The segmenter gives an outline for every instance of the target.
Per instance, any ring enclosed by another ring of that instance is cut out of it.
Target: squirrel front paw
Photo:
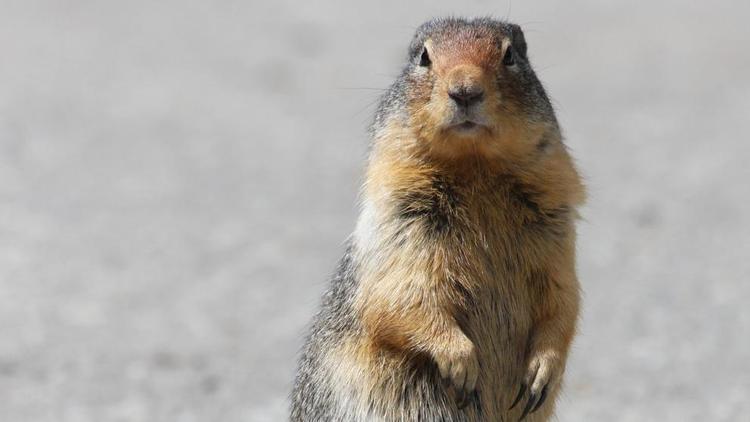
[[[479,365],[474,345],[469,339],[464,337],[462,340],[449,345],[440,353],[436,353],[435,358],[441,377],[445,380],[449,382],[455,394],[456,401],[459,408],[464,408],[468,403],[470,395],[475,390],[479,374]]]
[[[523,420],[529,413],[533,413],[541,407],[545,401],[549,392],[556,388],[562,375],[564,369],[564,365],[558,353],[551,351],[546,351],[533,354],[529,362],[526,374],[515,399],[510,408],[513,409],[522,399],[528,393],[528,399],[519,420]]]

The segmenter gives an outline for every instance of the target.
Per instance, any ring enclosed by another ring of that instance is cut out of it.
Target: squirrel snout
[[[484,97],[484,90],[481,84],[482,73],[480,69],[474,66],[463,65],[455,68],[449,73],[448,80],[448,95],[458,106],[467,108],[482,101]]]
[[[468,87],[464,86],[449,88],[448,95],[458,106],[467,108],[482,101],[484,96],[484,93],[482,88],[478,86],[472,86]]]

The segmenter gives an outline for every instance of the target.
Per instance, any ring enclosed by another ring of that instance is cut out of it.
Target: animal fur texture
[[[564,143],[553,109],[528,60],[526,42],[519,26],[486,18],[470,20],[452,18],[429,21],[420,27],[410,45],[408,64],[382,100],[371,131],[373,140],[361,200],[361,213],[347,249],[315,319],[301,357],[292,397],[291,421],[472,421],[547,420],[553,413],[578,315],[579,287],[575,270],[575,221],[585,193]]]

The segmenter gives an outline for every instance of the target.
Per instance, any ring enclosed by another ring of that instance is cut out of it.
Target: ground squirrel
[[[530,65],[523,33],[518,25],[486,18],[470,20],[453,18],[432,20],[419,27],[409,49],[408,64],[381,100],[371,131],[373,140],[361,200],[361,215],[313,325],[302,354],[292,396],[291,421],[464,421],[547,420],[552,414],[579,312],[579,286],[575,271],[575,210],[583,201],[583,187],[564,144],[551,103]]]

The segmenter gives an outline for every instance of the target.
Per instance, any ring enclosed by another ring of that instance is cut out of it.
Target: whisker
[[[356,117],[358,116],[371,107],[380,101],[379,97],[369,102],[363,107],[361,108],[352,115],[349,117]]]
[[[387,88],[383,88],[363,87],[337,87],[334,89],[343,90],[362,90],[377,91],[382,92],[387,91]]]

